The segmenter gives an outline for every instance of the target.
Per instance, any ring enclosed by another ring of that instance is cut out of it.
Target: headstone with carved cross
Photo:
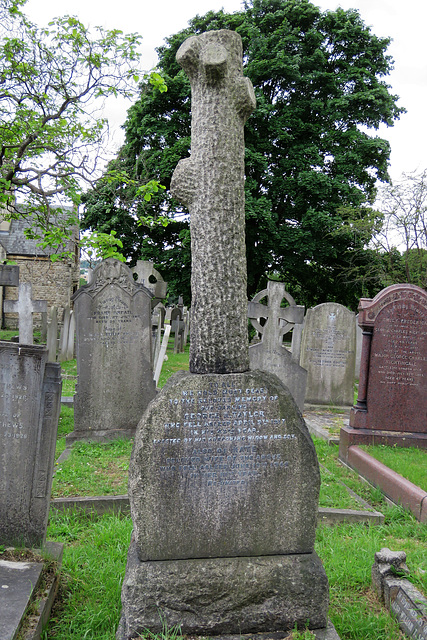
[[[290,331],[297,325],[302,323],[304,318],[304,307],[297,305],[292,297],[285,289],[283,283],[268,280],[267,289],[260,292],[248,304],[248,316],[255,329],[262,335],[262,341],[249,347],[250,369],[261,369],[276,374],[289,389],[299,408],[303,412],[307,375],[307,371],[294,361],[292,354],[283,345],[283,336]],[[284,298],[290,306],[284,307],[280,306]],[[268,298],[268,306],[260,303],[263,298]],[[263,326],[258,320],[263,317],[266,321]]]
[[[18,300],[6,300],[4,303],[4,309],[6,313],[18,313],[19,321],[19,342],[22,344],[33,344],[33,313],[38,313],[47,312],[47,301],[32,299],[32,284],[27,282],[25,283],[20,283],[18,289]]]
[[[122,616],[116,639],[128,640],[147,630],[161,633],[163,625],[179,625],[183,634],[207,636],[287,631],[295,627],[326,628],[329,589],[325,572],[314,551],[320,475],[314,446],[294,399],[278,377],[265,371],[249,371],[246,282],[244,184],[244,123],[256,104],[250,81],[243,76],[241,38],[236,32],[221,30],[202,33],[183,42],[176,57],[190,79],[192,95],[192,130],[191,157],[179,163],[172,178],[173,193],[189,207],[192,245],[192,299],[190,372],[177,372],[150,404],[137,428],[129,473],[129,493],[134,529],[122,591]]]

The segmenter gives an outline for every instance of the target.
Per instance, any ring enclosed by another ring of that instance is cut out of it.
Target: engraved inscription
[[[427,356],[423,349],[423,344],[427,335],[427,327],[426,320],[419,308],[408,302],[398,302],[393,308],[393,313],[384,311],[381,320],[375,328],[372,358],[377,360],[377,370],[378,382],[383,385],[393,385],[416,386],[422,384]]]
[[[411,600],[402,588],[400,588],[396,597],[390,607],[397,617],[401,627],[409,636],[415,640],[427,640],[427,620],[426,620],[422,610]]]
[[[171,406],[175,408],[180,420],[164,423],[163,436],[153,439],[153,445],[159,449],[159,469],[163,479],[170,480],[179,476],[188,485],[204,482],[207,487],[245,487],[251,480],[279,468],[285,473],[290,470],[290,460],[283,458],[283,451],[275,450],[274,444],[285,442],[291,446],[296,442],[296,434],[286,432],[286,419],[278,417],[278,395],[271,395],[266,388],[241,389],[222,383],[216,383],[203,390],[183,390],[180,396],[169,400]]]

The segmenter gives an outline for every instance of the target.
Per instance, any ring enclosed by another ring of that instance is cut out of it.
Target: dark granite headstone
[[[253,88],[243,75],[241,38],[237,33],[221,29],[187,39],[176,56],[188,75],[192,86],[192,157],[179,163],[172,180],[174,194],[189,205],[192,241],[192,300],[190,373],[176,373],[151,403],[138,426],[129,471],[129,493],[134,529],[122,591],[122,613],[117,640],[129,640],[144,631],[161,632],[164,625],[179,625],[183,634],[196,635],[237,634],[282,631],[296,627],[327,628],[328,582],[320,560],[313,551],[319,486],[319,470],[314,447],[301,415],[289,391],[273,373],[249,371],[244,233],[244,123],[254,106]]]
[[[354,380],[356,343],[355,314],[342,305],[335,303],[324,303],[308,310],[306,316],[302,338],[301,355],[301,365],[308,371],[305,403],[324,405],[351,406],[354,401]]]
[[[78,379],[74,401],[75,420],[73,433],[67,436],[67,444],[79,440],[91,440],[100,441],[120,436],[133,437],[137,425],[150,400],[155,396],[155,385],[153,379],[151,337],[151,293],[142,285],[135,282],[129,268],[118,260],[110,258],[100,263],[94,270],[91,283],[80,288],[73,297],[76,322],[76,350]]]
[[[348,445],[352,443],[385,442],[407,446],[415,445],[427,448],[427,292],[417,286],[408,284],[397,284],[384,289],[373,300],[361,298],[359,306],[359,322],[363,336],[358,398],[350,414],[350,428],[346,428],[342,434]]]
[[[0,430],[2,454],[0,458],[0,544],[32,546],[41,547],[45,538],[50,498],[62,384],[59,364],[47,362],[48,353],[46,347],[21,345],[0,341]]]

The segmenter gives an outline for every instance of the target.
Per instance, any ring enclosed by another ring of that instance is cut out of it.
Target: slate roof
[[[37,246],[38,240],[27,239],[23,231],[31,225],[31,217],[26,217],[18,220],[12,220],[8,231],[0,231],[0,243],[4,248],[8,255],[35,256],[43,257],[51,255],[55,251],[48,249],[43,249]]]

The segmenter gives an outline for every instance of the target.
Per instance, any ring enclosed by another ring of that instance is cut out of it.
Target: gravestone
[[[62,326],[60,332],[58,361],[63,362],[68,359],[67,354],[69,335],[70,324],[71,314],[71,310],[68,304],[64,309],[63,313]]]
[[[57,357],[58,341],[58,328],[57,307],[51,307],[49,314],[47,328],[47,338],[48,358],[49,362],[56,362]]]
[[[165,298],[167,293],[167,282],[164,281],[160,273],[154,268],[154,264],[149,261],[138,260],[135,266],[131,270],[138,283],[144,285],[153,294],[152,303],[153,308],[159,302]]]
[[[171,331],[174,335],[174,353],[179,353],[183,352],[183,336],[184,338],[185,325],[183,317],[183,311],[181,307],[177,306],[172,309],[171,314],[170,322],[171,326]]]
[[[341,431],[340,454],[345,455],[346,446],[359,443],[388,443],[392,445],[427,447],[427,292],[417,286],[408,284],[397,284],[384,289],[373,299],[361,299],[359,305],[359,321],[363,338],[359,385],[357,402],[350,412],[350,427]]]
[[[0,267],[0,286],[4,286],[17,287],[19,286],[19,266],[13,265],[5,265],[1,264]]]
[[[74,400],[75,423],[74,432],[67,437],[67,444],[78,440],[89,440],[100,441],[120,436],[133,437],[137,424],[150,401],[156,393],[153,379],[151,337],[151,293],[142,285],[134,281],[130,268],[117,260],[110,258],[101,262],[94,270],[91,283],[80,288],[73,297],[76,322],[76,352],[78,380]]]
[[[324,570],[313,549],[320,478],[315,449],[301,415],[288,390],[274,374],[249,370],[247,327],[246,275],[244,243],[244,123],[255,105],[252,87],[242,72],[242,46],[239,34],[223,30],[207,32],[187,39],[176,55],[190,79],[192,90],[192,135],[191,158],[180,162],[172,178],[173,194],[189,205],[192,242],[192,309],[190,371],[175,374],[151,403],[138,426],[129,472],[129,494],[134,528],[122,591],[122,613],[117,640],[129,640],[147,629],[155,633],[177,624],[185,635],[239,634],[284,631],[297,626],[326,629],[329,588]]]
[[[4,300],[4,309],[6,313],[18,313],[19,319],[19,342],[22,344],[33,344],[33,313],[38,312],[47,312],[47,302],[40,300],[32,300],[32,284],[27,282],[19,284],[18,289],[18,300]]]
[[[286,290],[282,282],[268,281],[267,289],[258,293],[248,305],[248,315],[254,327],[262,337],[261,341],[249,347],[250,369],[261,369],[276,374],[289,389],[299,408],[303,412],[307,377],[307,371],[294,361],[293,356],[283,345],[283,336],[297,325],[302,323],[304,318],[304,307],[296,305],[294,300]],[[268,297],[268,306],[260,304],[260,300]],[[289,306],[281,307],[283,298],[287,301]],[[266,319],[265,325],[261,325],[259,318]]]
[[[356,346],[355,369],[355,378],[358,382],[359,379],[361,359],[362,345],[362,330],[358,322],[358,313],[355,317],[356,327]]]
[[[0,475],[0,545],[41,547],[45,539],[49,507],[62,384],[59,364],[47,362],[48,355],[47,348],[41,346],[16,344],[8,342],[0,342],[0,434],[1,438]]]
[[[323,303],[307,311],[302,339],[301,354],[301,364],[308,372],[307,380],[306,403],[317,405],[351,406],[354,401],[354,380],[356,343],[355,314],[342,305],[335,303]]]

